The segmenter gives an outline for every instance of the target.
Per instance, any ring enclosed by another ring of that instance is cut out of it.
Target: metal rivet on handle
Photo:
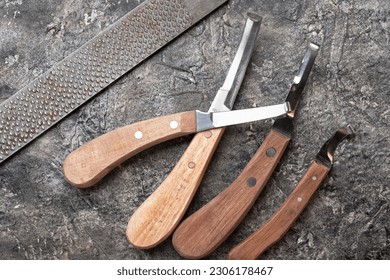
[[[137,139],[141,139],[143,137],[143,133],[140,131],[136,131],[135,134],[135,138]]]
[[[247,186],[251,187],[255,186],[257,182],[256,178],[252,177],[251,177],[247,179]]]
[[[212,136],[212,132],[210,131],[206,131],[205,133],[204,131],[204,136],[207,138],[211,138]]]
[[[266,154],[268,157],[272,157],[275,156],[276,152],[276,149],[272,147],[270,148],[268,148],[266,152]]]
[[[172,121],[170,122],[170,126],[173,130],[174,129],[178,128],[179,125],[177,121]]]

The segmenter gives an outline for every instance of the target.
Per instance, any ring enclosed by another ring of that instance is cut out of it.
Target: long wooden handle
[[[87,143],[68,155],[64,162],[64,175],[68,182],[79,188],[84,188],[89,187],[95,184],[109,172],[123,162],[138,153],[152,146],[165,141],[178,137],[196,132],[196,115],[195,111],[190,111],[151,119],[135,123],[109,132]]]
[[[173,246],[180,255],[186,258],[193,259],[197,259],[202,258],[208,255],[213,251],[227,238],[243,219],[256,200],[277,165],[289,142],[289,138],[275,130],[271,129],[261,146],[243,171],[231,185],[207,204],[184,221],[179,226],[174,233],[173,238]]]
[[[202,132],[195,135],[192,141],[181,158],[172,171],[159,187],[155,190],[135,212],[129,221],[126,232],[128,240],[134,247],[142,249],[148,249],[156,246],[166,239],[174,230],[184,215],[198,187],[211,158],[223,134],[224,129],[214,129],[208,131]]]
[[[294,190],[286,200],[278,211],[260,228],[231,250],[228,255],[228,259],[256,259],[267,249],[273,244],[280,240],[284,236],[304,209],[312,196],[324,180],[329,171],[329,168],[317,162],[313,162]]]

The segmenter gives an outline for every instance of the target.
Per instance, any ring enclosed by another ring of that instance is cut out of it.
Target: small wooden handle
[[[138,153],[152,146],[171,139],[196,132],[196,115],[195,111],[190,111],[151,119],[135,123],[109,132],[87,143],[68,155],[64,162],[64,175],[68,182],[79,188],[84,188],[92,186],[105,176],[106,174],[126,160]]]
[[[128,240],[134,247],[142,249],[148,249],[156,246],[166,239],[174,230],[184,215],[198,187],[211,158],[223,134],[224,129],[214,129],[196,134],[185,152],[173,170],[164,181],[145,201],[135,212],[129,221],[126,232]]]
[[[173,246],[180,255],[186,258],[193,259],[197,259],[202,258],[208,255],[213,251],[227,238],[243,219],[252,206],[268,180],[280,159],[289,142],[289,138],[275,130],[271,129],[261,146],[243,171],[231,185],[207,204],[180,224],[173,236]]]
[[[329,172],[329,168],[317,162],[313,162],[294,190],[286,200],[281,207],[265,224],[246,239],[240,243],[229,252],[228,259],[256,259],[267,249],[273,244],[280,240],[284,236],[304,209],[312,196],[321,184]]]

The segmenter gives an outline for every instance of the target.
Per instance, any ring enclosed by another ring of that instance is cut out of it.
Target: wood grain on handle
[[[148,249],[156,246],[166,239],[174,230],[184,215],[198,187],[211,158],[223,134],[224,129],[213,129],[213,130],[197,133],[181,158],[172,171],[159,187],[155,190],[135,212],[128,223],[126,234],[129,241],[134,247],[142,249]]]
[[[178,137],[196,132],[196,116],[195,111],[190,111],[151,119],[135,123],[109,132],[83,145],[68,155],[64,162],[64,175],[68,182],[79,188],[85,188],[94,185],[110,171],[119,165],[124,161],[147,148],[162,142]]]
[[[329,171],[329,168],[317,162],[313,162],[294,190],[286,200],[278,211],[259,229],[231,250],[228,255],[228,259],[256,259],[267,249],[273,244],[280,240],[290,228],[306,206],[312,196],[324,180]]]
[[[227,238],[243,219],[252,206],[273,172],[289,142],[289,138],[273,129],[272,128],[261,146],[243,171],[231,185],[207,204],[189,217],[180,224],[174,233],[173,238],[173,246],[180,255],[186,258],[193,259],[197,259],[202,258],[208,255],[213,251]]]

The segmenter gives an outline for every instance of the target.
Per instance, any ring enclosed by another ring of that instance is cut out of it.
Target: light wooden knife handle
[[[173,246],[180,255],[186,258],[193,259],[197,259],[202,258],[208,255],[213,251],[227,238],[243,219],[252,206],[276,167],[289,142],[289,138],[275,130],[271,130],[254,156],[243,171],[231,185],[207,204],[181,223],[174,233],[173,238]]]
[[[178,137],[196,132],[196,115],[195,111],[190,111],[151,119],[139,122],[113,130],[83,145],[68,155],[64,162],[64,175],[68,182],[79,188],[84,188],[89,187],[95,184],[109,172],[126,160],[145,149],[162,142]]]
[[[267,249],[273,244],[280,240],[290,228],[306,206],[312,196],[321,184],[329,172],[329,168],[317,162],[313,162],[294,190],[286,200],[278,211],[260,228],[231,250],[228,255],[228,259],[256,259]]]
[[[126,233],[128,240],[134,247],[142,249],[148,249],[156,246],[166,239],[174,230],[184,215],[199,185],[210,160],[223,134],[224,129],[214,129],[208,131],[197,133],[181,158],[172,171],[159,187],[153,192],[135,212],[131,218],[126,229]]]

